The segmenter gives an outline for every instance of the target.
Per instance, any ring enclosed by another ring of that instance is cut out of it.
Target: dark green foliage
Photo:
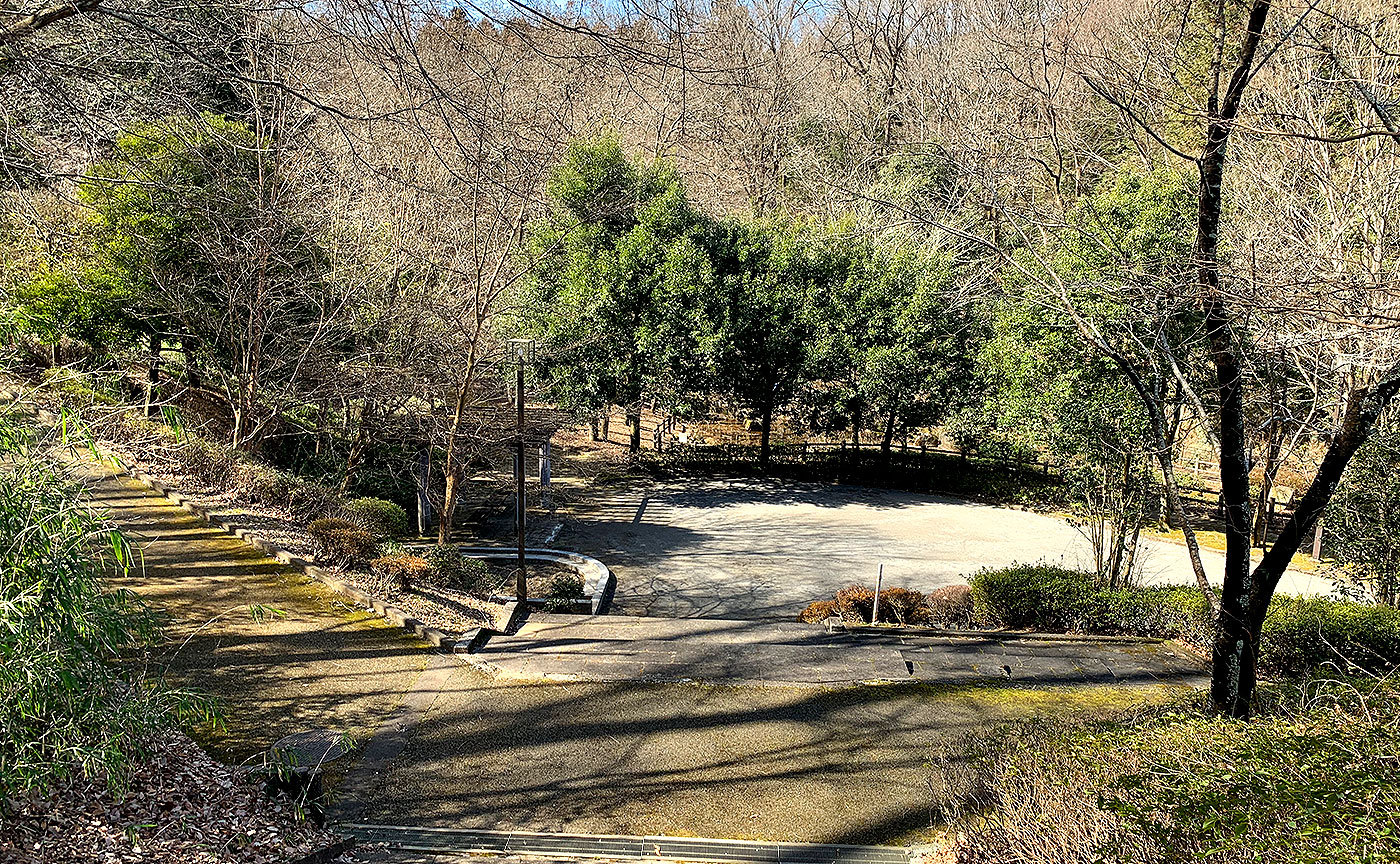
[[[379,539],[389,539],[403,537],[408,533],[408,520],[406,511],[396,504],[382,499],[366,497],[351,500],[342,507],[341,516],[348,521],[373,534]]]
[[[490,569],[486,563],[480,559],[463,556],[456,546],[439,544],[428,549],[421,555],[430,566],[429,581],[443,587],[468,593],[489,593],[494,587]]]
[[[187,721],[208,719],[208,705],[188,694],[166,688],[147,675],[139,657],[158,635],[155,617],[134,593],[108,590],[103,583],[107,571],[124,572],[133,562],[133,551],[124,538],[81,501],[79,488],[65,482],[42,457],[24,447],[23,436],[0,419],[0,620],[0,799],[36,788],[76,771],[103,777],[116,788],[123,784],[128,760],[142,752],[152,736]]]
[[[1389,429],[1376,433],[1357,453],[1348,468],[1323,520],[1327,535],[1327,553],[1344,567],[1348,575],[1367,588],[1381,602],[1393,606],[1400,605],[1400,473],[1395,469],[1400,462],[1400,430]]]
[[[971,588],[975,621],[981,625],[1041,631],[1174,638],[1208,649],[1213,629],[1198,589],[1181,586],[1145,588],[1108,589],[1095,575],[1042,564],[981,571],[972,578]],[[1400,611],[1391,607],[1343,601],[1277,595],[1270,607],[1262,631],[1258,666],[1268,675],[1299,676],[1329,664],[1345,671],[1359,669],[1386,673],[1400,663]]]
[[[310,522],[307,530],[313,541],[317,559],[338,568],[352,568],[368,564],[378,554],[378,539],[372,534],[345,520],[330,518],[322,518]]]
[[[1267,672],[1278,675],[1301,675],[1328,664],[1348,673],[1361,669],[1384,674],[1400,665],[1400,608],[1314,598],[1303,598],[1277,595],[1271,604],[1261,634],[1260,665]]]
[[[1045,564],[1034,564],[982,570],[970,580],[975,619],[980,625],[1053,632],[1074,632],[1095,634],[1198,639],[1210,630],[1205,621],[1205,607],[1196,588],[1175,587],[1110,589],[1096,575]]]
[[[550,579],[545,599],[545,606],[547,610],[564,612],[573,610],[575,606],[583,597],[583,590],[584,586],[582,578],[574,572],[565,572],[557,574]]]

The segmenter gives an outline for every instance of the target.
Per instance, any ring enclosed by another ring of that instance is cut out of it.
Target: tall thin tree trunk
[[[1272,495],[1282,443],[1282,425],[1276,412],[1270,419],[1260,491],[1257,499],[1252,541],[1253,545],[1263,547],[1269,525],[1269,502]]]
[[[460,489],[461,474],[459,437],[463,423],[468,396],[474,379],[476,350],[474,343],[469,351],[466,367],[457,391],[452,423],[445,444],[444,470],[445,488],[443,504],[439,519],[438,543],[450,544],[454,525],[456,504]]]
[[[347,458],[344,474],[340,488],[342,494],[347,493],[354,480],[368,443],[368,418],[370,409],[368,399],[360,409],[355,437],[353,438]]]
[[[892,405],[887,413],[884,432],[881,445],[881,449],[884,460],[888,463],[890,459],[892,445],[895,427],[896,415],[897,415],[896,408]]]
[[[1223,177],[1230,134],[1252,71],[1254,59],[1271,6],[1269,0],[1255,0],[1248,17],[1239,55],[1223,94],[1211,92],[1207,107],[1206,145],[1198,162],[1199,183],[1195,246],[1196,280],[1204,312],[1204,325],[1216,371],[1220,444],[1220,471],[1225,517],[1226,546],[1224,584],[1220,600],[1219,621],[1212,651],[1211,701],[1218,711],[1242,719],[1249,715],[1256,682],[1258,633],[1252,622],[1252,601],[1259,595],[1251,571],[1251,508],[1248,474],[1248,448],[1245,436],[1244,382],[1236,348],[1231,316],[1219,287],[1218,250],[1223,205]]]
[[[766,472],[769,466],[771,451],[771,432],[773,416],[773,407],[771,399],[761,406],[761,423],[759,464],[761,471]]]
[[[156,389],[159,383],[162,343],[162,337],[157,333],[153,332],[149,335],[148,350],[148,370],[145,394],[144,414],[149,417],[155,416],[158,412],[155,402]]]

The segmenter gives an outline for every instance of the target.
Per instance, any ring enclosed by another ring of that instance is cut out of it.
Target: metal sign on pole
[[[884,563],[879,563],[877,571],[877,577],[874,600],[872,607],[871,625],[879,623],[879,612],[880,596],[882,588]]]

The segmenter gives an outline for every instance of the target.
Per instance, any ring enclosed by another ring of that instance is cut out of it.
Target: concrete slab
[[[1040,685],[1079,683],[1199,683],[1205,679],[1202,662],[1165,643],[1041,640],[1007,636],[932,637],[891,634],[829,633],[817,625],[721,619],[673,619],[535,614],[512,636],[495,636],[472,657],[491,665],[500,680],[627,681],[684,681],[824,685],[916,680],[949,685],[1002,681]]]

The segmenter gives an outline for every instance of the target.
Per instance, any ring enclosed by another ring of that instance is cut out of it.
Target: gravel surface
[[[671,617],[793,618],[812,600],[827,599],[846,584],[874,584],[878,565],[884,563],[884,585],[925,591],[965,582],[980,569],[1035,561],[1093,570],[1090,543],[1067,521],[1051,516],[941,496],[828,484],[696,479],[661,483],[637,483],[578,496],[558,513],[565,523],[557,544],[603,560],[617,576],[614,613]],[[1184,545],[1144,538],[1139,555],[1144,580],[1150,584],[1196,584]],[[1315,574],[1288,570],[1279,588],[1286,593],[1327,594],[1333,583]],[[1223,573],[1223,554],[1204,549],[1203,562],[1214,580]]]

